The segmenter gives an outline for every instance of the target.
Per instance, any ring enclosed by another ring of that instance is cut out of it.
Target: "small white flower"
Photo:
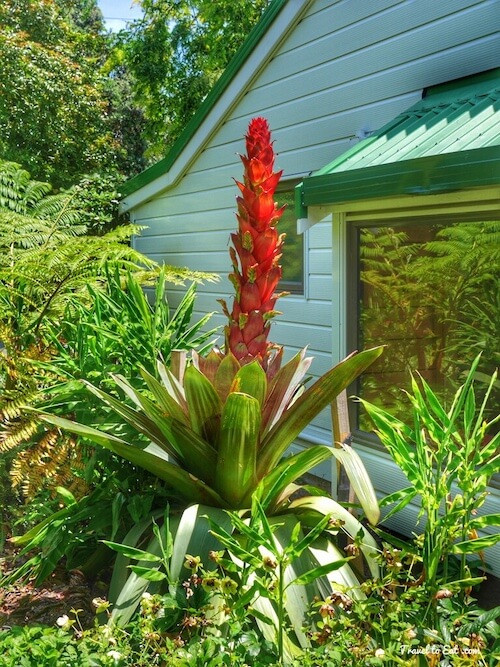
[[[378,648],[378,650],[377,648],[374,654],[376,656],[374,657],[381,658],[385,656],[385,652],[384,649],[380,648]]]
[[[115,650],[111,650],[107,652],[107,656],[111,657],[112,658],[116,661],[120,660],[122,656],[121,657],[121,653]]]
[[[152,594],[150,594],[150,593],[146,591],[142,593],[142,599],[148,600],[152,598]]]
[[[64,627],[68,624],[70,619],[69,618],[67,615],[63,615],[58,618],[57,617],[56,623],[60,628]]]

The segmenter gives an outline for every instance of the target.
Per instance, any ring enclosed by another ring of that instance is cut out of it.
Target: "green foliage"
[[[95,0],[5,0],[0,7],[0,53],[2,64],[2,77],[0,81],[0,156],[4,159],[20,162],[38,179],[51,181],[56,187],[69,187],[85,174],[97,172],[129,175],[141,168],[143,145],[137,139],[127,144],[134,134],[130,127],[132,117],[141,128],[141,115],[125,91],[109,78],[103,67],[112,48],[110,38],[104,34],[103,21]]]
[[[401,417],[401,395],[399,387],[410,388],[405,383],[414,369],[421,372],[445,404],[449,403],[477,354],[482,353],[477,379],[489,377],[500,362],[498,343],[500,336],[498,312],[500,288],[497,267],[500,261],[500,225],[497,220],[467,223],[437,224],[368,228],[362,228],[360,240],[361,262],[360,278],[364,284],[360,317],[363,345],[387,344],[387,353],[363,380],[363,396]],[[498,397],[498,384],[494,391]]]
[[[172,3],[164,0],[143,0],[141,4],[145,15],[120,34],[122,63],[132,72],[134,91],[138,102],[144,110],[147,120],[145,132],[150,145],[148,151],[150,158],[161,158],[171,146],[208,93],[269,3],[268,0],[233,0],[215,3],[205,0],[183,0]]]
[[[376,433],[412,485],[384,499],[384,505],[394,504],[389,516],[401,510],[414,500],[420,501],[420,518],[426,520],[423,534],[419,537],[417,554],[422,564],[421,576],[429,593],[428,612],[431,622],[437,622],[437,592],[444,586],[455,594],[463,595],[463,591],[476,583],[467,557],[479,554],[500,540],[500,531],[489,532],[500,526],[500,515],[482,515],[481,510],[487,495],[487,486],[493,474],[498,473],[500,456],[498,449],[500,433],[490,436],[489,431],[500,419],[500,414],[490,421],[484,419],[487,403],[496,379],[496,373],[491,377],[485,398],[477,404],[474,386],[474,376],[481,359],[477,356],[464,383],[456,393],[449,411],[444,408],[425,380],[412,378],[412,393],[408,395],[412,408],[414,425],[409,426],[386,411],[366,402],[362,401],[375,426]],[[481,537],[477,533],[485,529],[488,533]]]
[[[42,519],[55,512],[54,523],[44,526],[31,546],[43,549],[31,563],[42,577],[50,572],[63,553],[71,564],[98,568],[100,553],[91,559],[99,537],[126,531],[131,522],[142,516],[138,509],[143,501],[146,513],[153,506],[153,495],[160,499],[163,491],[153,482],[110,456],[98,456],[53,429],[44,428],[35,414],[26,412],[26,406],[50,403],[58,414],[76,414],[87,424],[103,423],[107,414],[94,415],[95,402],[89,401],[79,382],[84,376],[106,385],[110,369],[132,375],[139,361],[150,360],[150,372],[155,372],[154,358],[158,355],[168,363],[173,347],[183,349],[204,345],[212,332],[200,332],[209,316],[192,325],[195,291],[192,285],[173,314],[166,299],[166,281],[182,283],[187,279],[198,281],[214,276],[165,267],[160,269],[127,244],[134,226],[116,226],[112,196],[108,184],[89,177],[80,185],[56,195],[50,194],[50,186],[31,180],[28,173],[12,163],[0,163],[0,295],[0,340],[4,351],[0,358],[2,475],[10,469],[12,481],[31,500],[47,488],[66,487],[73,496],[73,513],[63,521],[54,507],[56,500],[47,503]],[[146,282],[156,293],[156,302],[150,306],[141,286]],[[103,506],[114,508],[112,514],[102,510]],[[128,507],[120,519],[120,507]]]
[[[210,315],[191,325],[195,296],[194,283],[189,289],[175,312],[171,315],[165,296],[167,269],[160,272],[153,304],[148,302],[139,282],[129,273],[122,287],[122,276],[117,272],[107,275],[101,291],[90,287],[88,303],[82,302],[80,296],[73,298],[60,322],[46,327],[46,336],[51,348],[51,361],[32,362],[31,367],[40,388],[38,396],[32,399],[32,405],[50,407],[54,413],[62,415],[72,414],[88,425],[106,424],[108,429],[132,435],[126,424],[102,408],[99,400],[90,396],[79,380],[89,377],[99,386],[110,387],[110,369],[127,373],[140,387],[144,384],[137,371],[138,365],[149,360],[151,373],[155,372],[154,358],[163,358],[168,364],[173,349],[188,349],[206,344],[214,331],[201,331]],[[64,554],[68,567],[97,570],[100,561],[95,557],[100,537],[123,536],[132,523],[140,520],[165,499],[166,493],[153,477],[100,450],[78,447],[55,429],[47,431],[42,427],[35,412],[30,418],[30,430],[26,438],[28,416],[4,423],[3,448],[18,447],[10,473],[13,482],[30,500],[44,489],[65,485],[77,495],[66,509],[50,515],[35,529],[15,541],[26,545],[26,551],[36,548],[39,553],[29,562],[28,571],[35,571],[40,582],[50,573]],[[112,507],[111,513],[102,509]],[[50,513],[50,502],[45,509]]]
[[[257,361],[240,367],[232,355],[226,355],[214,385],[194,364],[186,368],[182,384],[169,370],[159,363],[160,382],[143,369],[141,374],[150,391],[137,391],[130,382],[119,376],[114,376],[117,384],[134,403],[134,408],[90,384],[89,389],[139,433],[153,443],[145,449],[132,440],[48,414],[43,417],[47,422],[89,439],[153,473],[171,485],[185,502],[199,502],[219,507],[244,508],[250,506],[250,500],[259,480],[265,480],[265,507],[269,512],[285,505],[294,490],[293,482],[311,468],[332,456],[332,448],[319,446],[282,460],[285,452],[311,420],[381,354],[381,347],[352,355],[329,371],[297,398],[296,393],[308,364],[304,364],[304,352],[297,355],[284,366],[270,383]]]

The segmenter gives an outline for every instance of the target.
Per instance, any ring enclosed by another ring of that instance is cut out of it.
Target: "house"
[[[319,376],[361,343],[388,342],[384,363],[358,390],[369,398],[398,405],[395,392],[404,380],[410,359],[427,378],[434,372],[446,376],[454,355],[443,361],[438,343],[449,331],[454,314],[447,309],[451,293],[482,309],[484,282],[461,284],[462,277],[472,275],[470,268],[455,275],[446,263],[428,264],[436,241],[453,244],[449,234],[458,230],[483,241],[483,258],[496,247],[488,243],[489,223],[499,220],[500,188],[500,69],[500,2],[490,0],[273,0],[260,22],[165,159],[125,184],[122,208],[147,229],[136,241],[137,249],[162,262],[220,273],[222,282],[199,287],[197,304],[200,314],[218,309],[217,298],[230,296],[228,238],[235,225],[235,178],[243,173],[237,154],[244,151],[243,137],[251,117],[264,116],[269,121],[278,154],[277,167],[284,170],[279,197],[290,206],[284,222],[291,251],[285,250],[285,283],[291,294],[278,302],[283,315],[275,319],[271,338],[292,353],[306,345],[315,359],[311,372]],[[354,443],[363,457],[378,492],[384,495],[406,484],[404,479],[355,415]],[[303,434],[300,445],[331,442],[330,414],[324,412]],[[390,293],[391,308],[380,297],[389,277],[379,271],[385,256],[393,267],[399,261],[402,279]],[[416,507],[397,517],[397,530],[410,532],[414,528]],[[500,513],[500,474],[491,489],[487,511]],[[474,320],[468,318],[469,338],[463,332],[452,343],[475,349]],[[500,576],[500,547],[490,551],[490,566]],[[419,248],[420,264],[408,268],[408,248]],[[498,354],[498,341],[486,344],[492,354]],[[216,315],[216,324],[226,323],[222,315]],[[491,309],[481,316],[491,320]]]

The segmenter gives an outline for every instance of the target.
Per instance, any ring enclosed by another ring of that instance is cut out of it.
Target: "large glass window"
[[[354,228],[354,244],[356,248],[358,305],[354,328],[358,349],[384,344],[388,347],[378,362],[362,377],[358,391],[360,396],[387,409],[404,419],[408,404],[400,389],[409,388],[410,371],[418,371],[445,402],[451,398],[475,356],[482,353],[478,382],[485,381],[500,363],[500,221],[469,222],[458,220],[426,220],[405,221],[374,225],[360,224]],[[500,392],[497,387],[496,395],[490,401],[491,408],[499,412]],[[358,426],[363,430],[371,430],[361,413]]]
[[[304,247],[303,234],[297,234],[297,222],[295,212],[295,193],[294,188],[295,184],[283,183],[282,187],[276,193],[276,200],[280,207],[286,204],[286,208],[279,221],[278,226],[279,233],[286,233],[283,257],[281,261],[282,269],[282,280],[279,285],[280,289],[295,294],[304,294]]]

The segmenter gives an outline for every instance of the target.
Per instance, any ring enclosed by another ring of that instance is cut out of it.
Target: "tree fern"
[[[0,162],[0,350],[0,451],[14,451],[18,454],[11,469],[16,480],[25,476],[24,489],[32,491],[39,487],[33,476],[40,475],[43,479],[59,483],[73,466],[72,457],[48,452],[49,447],[67,447],[62,441],[54,446],[33,413],[26,413],[24,406],[37,403],[49,387],[60,380],[60,376],[46,370],[34,373],[34,364],[51,362],[57,354],[57,342],[63,328],[61,322],[73,323],[76,329],[66,329],[65,336],[77,335],[79,322],[88,312],[92,313],[92,304],[105,288],[110,276],[114,276],[115,290],[128,280],[136,280],[136,288],[142,295],[141,284],[156,284],[160,270],[157,264],[131,247],[130,238],[141,231],[140,227],[130,224],[120,225],[102,234],[102,227],[108,225],[109,218],[99,225],[88,201],[84,201],[80,185],[56,194],[51,193],[50,185],[30,180],[29,174],[14,163]],[[215,276],[182,269],[164,267],[161,273],[163,281],[182,283],[187,279],[198,282]],[[100,199],[96,211],[107,209]],[[89,226],[98,230],[100,234],[88,234]],[[189,341],[195,343],[196,329]],[[66,338],[65,342],[71,350],[71,342]],[[66,471],[58,470],[61,463]],[[49,462],[58,462],[54,468]],[[188,328],[185,322],[183,332]]]

